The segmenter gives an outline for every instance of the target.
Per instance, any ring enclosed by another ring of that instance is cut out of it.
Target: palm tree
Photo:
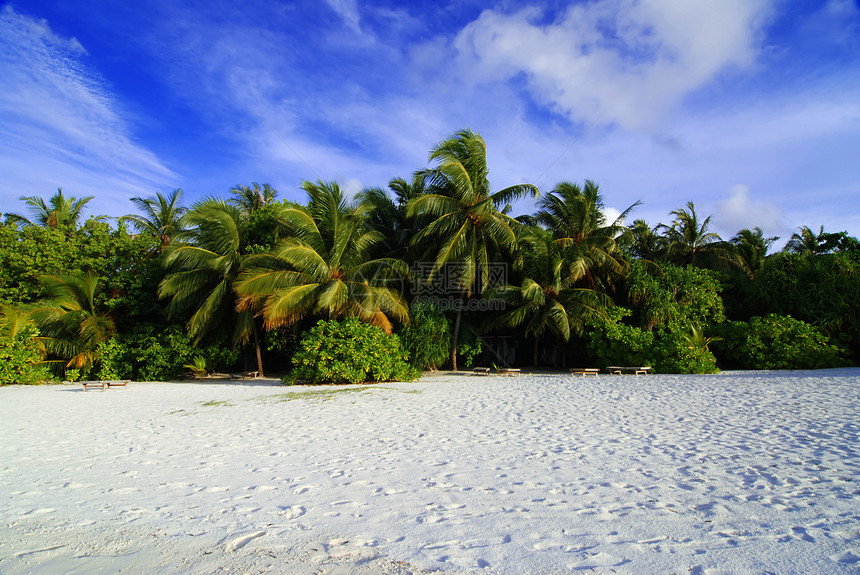
[[[188,210],[181,206],[182,189],[177,189],[166,196],[156,192],[156,198],[148,198],[132,197],[131,201],[143,215],[130,214],[118,218],[122,222],[127,221],[132,223],[139,232],[148,234],[157,240],[160,246],[160,253],[163,254],[172,241],[183,238],[187,233],[182,220],[182,215]]]
[[[744,272],[750,279],[754,279],[756,273],[764,263],[768,251],[771,245],[780,238],[776,237],[765,238],[761,227],[756,227],[752,229],[742,229],[731,241],[735,248],[738,264]]]
[[[552,232],[568,263],[568,269],[575,282],[584,278],[588,287],[592,289],[598,287],[599,279],[594,272],[599,269],[611,273],[624,273],[624,264],[615,238],[625,229],[621,223],[639,203],[638,201],[629,207],[611,223],[607,223],[604,213],[605,207],[599,187],[592,181],[586,180],[584,188],[569,182],[561,182],[548,194],[538,201],[539,210],[534,218],[535,222],[544,226]]]
[[[664,250],[665,256],[668,261],[682,265],[692,265],[697,267],[714,268],[725,267],[736,263],[731,244],[722,240],[718,234],[708,231],[711,219],[710,215],[702,222],[696,213],[694,204],[691,200],[685,207],[671,212],[675,219],[671,226],[660,225],[665,232],[666,246]]]
[[[7,213],[7,221],[23,225],[38,225],[48,228],[57,228],[66,226],[77,227],[82,216],[84,207],[92,200],[94,196],[89,196],[79,199],[72,197],[65,197],[62,188],[58,188],[57,192],[47,202],[40,196],[20,197],[30,209],[33,216],[33,221],[17,214]],[[104,219],[104,216],[99,216],[95,219]]]
[[[238,311],[233,287],[246,256],[247,236],[246,220],[240,209],[219,199],[207,198],[194,206],[184,217],[189,227],[190,243],[181,245],[171,245],[166,252],[165,265],[169,272],[159,285],[158,294],[160,298],[170,298],[168,313],[171,317],[190,314],[187,324],[188,332],[198,344],[207,334],[222,326],[232,324],[234,345],[239,345],[254,339],[258,371],[263,375],[262,359],[258,331],[251,312],[247,310]]]
[[[68,360],[66,367],[81,368],[92,366],[99,358],[98,345],[107,341],[117,332],[110,314],[96,310],[95,299],[99,277],[91,272],[72,272],[45,275],[40,278],[44,288],[49,297],[30,310],[30,315],[40,329],[42,339],[48,352]]]
[[[410,255],[411,239],[420,231],[423,221],[419,218],[410,218],[407,214],[408,203],[425,192],[425,180],[422,174],[418,172],[411,183],[402,178],[393,178],[387,186],[394,193],[394,200],[384,188],[373,187],[363,190],[355,197],[359,202],[367,205],[369,209],[367,216],[369,228],[382,234],[383,238],[377,247],[380,255],[397,258],[408,262],[412,260]]]
[[[644,219],[637,219],[628,229],[624,234],[622,240],[629,249],[632,255],[640,259],[651,261],[657,258],[663,248],[664,238],[657,233],[657,228],[651,228]]]
[[[355,317],[364,322],[376,325],[391,333],[393,319],[404,322],[408,321],[408,309],[398,289],[408,272],[408,266],[401,260],[389,258],[371,259],[371,251],[382,238],[380,232],[367,230],[366,215],[370,208],[364,203],[354,207],[347,205],[339,185],[330,182],[306,183],[302,186],[310,198],[307,207],[297,205],[283,209],[281,214],[296,235],[281,241],[271,253],[250,257],[236,284],[240,310],[261,310],[266,329],[292,325],[312,314],[320,314],[328,318]]]
[[[821,226],[819,233],[815,234],[808,226],[801,226],[798,230],[799,233],[794,233],[782,251],[807,255],[812,255],[824,253],[825,249],[822,245],[822,236],[824,236],[823,226]]]
[[[517,184],[492,193],[488,178],[488,168],[486,160],[486,144],[481,136],[466,129],[441,142],[431,152],[429,161],[437,163],[437,167],[421,172],[427,183],[427,192],[410,201],[407,210],[408,217],[427,217],[430,221],[413,239],[413,245],[418,246],[431,241],[438,241],[430,278],[439,272],[446,263],[459,263],[452,279],[467,297],[484,289],[490,281],[490,264],[499,252],[511,252],[515,250],[517,237],[515,231],[519,223],[505,213],[511,201],[527,195],[538,196],[538,189],[530,184]],[[462,309],[458,307],[453,331],[451,352],[452,368],[457,369],[456,355]]]
[[[270,184],[263,184],[261,188],[258,183],[253,182],[251,186],[239,185],[234,186],[231,191],[236,197],[231,199],[230,203],[234,205],[247,214],[249,214],[273,203],[278,193]]]
[[[506,303],[506,311],[490,323],[491,326],[519,327],[525,323],[525,336],[535,336],[533,366],[538,367],[540,344],[543,335],[548,331],[567,342],[572,332],[581,333],[585,320],[599,313],[600,307],[608,304],[608,298],[594,290],[574,287],[575,278],[570,273],[560,245],[549,232],[540,228],[531,228],[520,240],[518,264],[522,277],[520,285],[508,285],[492,290],[492,294],[501,297]]]

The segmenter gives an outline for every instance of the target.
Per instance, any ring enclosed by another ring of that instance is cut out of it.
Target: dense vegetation
[[[241,369],[291,371],[290,380],[316,383],[374,381],[411,377],[416,370],[482,364],[539,366],[649,364],[658,372],[701,373],[723,368],[817,368],[851,364],[860,358],[860,241],[846,234],[801,227],[780,251],[770,253],[778,238],[766,238],[759,228],[742,230],[728,241],[715,234],[692,202],[672,212],[670,224],[622,223],[637,209],[634,203],[615,221],[606,220],[603,194],[595,182],[562,182],[544,193],[528,183],[495,190],[489,184],[484,140],[466,129],[438,144],[430,153],[430,167],[417,171],[410,180],[393,178],[387,190],[372,187],[349,199],[335,182],[305,182],[306,202],[277,201],[278,192],[267,185],[235,186],[227,198],[210,197],[185,207],[181,191],[130,200],[137,212],[112,221],[102,215],[81,221],[89,197],[23,197],[30,217],[6,213],[0,231],[0,383],[35,383],[53,377],[171,379],[188,372]],[[509,203],[524,196],[536,197],[536,213],[512,218]]]

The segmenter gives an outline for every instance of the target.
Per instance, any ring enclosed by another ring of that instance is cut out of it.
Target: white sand
[[[426,571],[457,573],[860,573],[860,369],[811,372],[592,378],[541,375],[513,377],[435,376],[420,381],[359,388],[290,388],[273,385],[141,383],[118,389],[82,393],[80,386],[0,387],[0,571],[4,573],[418,573]]]

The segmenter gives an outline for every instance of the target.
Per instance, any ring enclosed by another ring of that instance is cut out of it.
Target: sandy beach
[[[80,385],[0,388],[0,572],[9,575],[25,573],[294,573],[298,574],[521,573],[860,573],[860,368],[802,372],[762,372],[691,376],[656,375],[586,378],[544,374],[513,377],[438,374],[414,382],[352,387],[284,387],[273,381],[200,383],[133,383],[124,388],[82,392]]]

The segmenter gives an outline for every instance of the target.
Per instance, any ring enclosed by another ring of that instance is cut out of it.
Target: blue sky
[[[712,215],[714,229],[728,239],[740,229],[758,225],[783,243],[801,225],[860,236],[860,9],[856,1],[680,0],[597,0],[589,2],[402,2],[339,0],[286,2],[159,0],[144,2],[23,0],[0,4],[0,211],[25,212],[20,196],[49,196],[61,185],[68,196],[94,195],[91,212],[117,216],[135,211],[128,199],[183,188],[189,204],[208,195],[225,196],[234,184],[271,183],[283,198],[303,199],[302,180],[335,180],[352,192],[425,168],[433,144],[468,126],[487,140],[491,182],[496,189],[529,181],[547,193],[558,181],[598,182],[612,214],[641,199],[632,216],[653,224],[671,222],[670,212],[693,200],[700,215]],[[519,213],[533,211],[530,203],[520,203]]]

